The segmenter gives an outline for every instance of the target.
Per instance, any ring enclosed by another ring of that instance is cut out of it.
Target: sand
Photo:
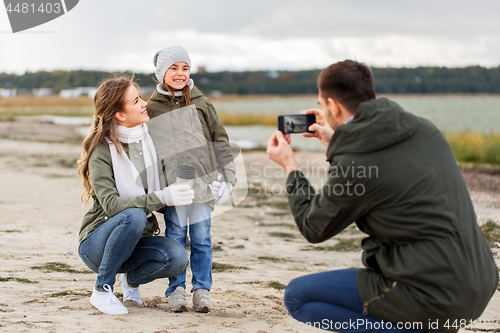
[[[96,277],[81,261],[77,252],[78,232],[81,220],[88,207],[82,205],[80,199],[81,189],[75,165],[81,149],[78,143],[60,143],[71,141],[71,131],[62,127],[38,126],[36,139],[29,136],[0,139],[0,332],[270,332],[313,332],[318,330],[301,328],[288,314],[283,304],[283,288],[292,278],[316,272],[362,266],[359,249],[348,251],[305,251],[313,246],[301,237],[287,208],[286,197],[279,193],[277,185],[284,184],[284,173],[271,162],[263,152],[243,153],[251,195],[235,208],[214,218],[212,230],[214,263],[233,265],[233,269],[214,273],[212,294],[215,310],[207,314],[200,314],[191,309],[186,313],[178,314],[169,312],[164,294],[168,279],[158,280],[140,287],[145,306],[125,302],[130,314],[121,316],[103,315],[89,304],[89,297]],[[471,191],[480,224],[490,220],[500,221],[500,195],[489,190],[485,192],[476,189]],[[299,164],[306,165],[308,160],[313,181],[319,184],[323,175],[320,166],[325,164],[324,154],[299,152]],[[481,319],[491,322],[500,318],[500,292],[497,291]],[[338,238],[359,240],[363,235],[353,227],[340,234]],[[337,238],[323,242],[321,246],[332,246],[338,243]],[[262,192],[266,189],[277,194],[266,196]],[[121,293],[121,287],[117,281],[114,292]],[[495,249],[497,263],[500,267],[499,251]],[[63,139],[57,138],[58,128],[64,135]],[[50,139],[62,142],[45,142]]]

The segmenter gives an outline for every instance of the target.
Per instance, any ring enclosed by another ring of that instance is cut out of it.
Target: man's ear
[[[326,102],[327,102],[327,107],[330,113],[331,114],[336,118],[338,118],[340,115],[340,106],[339,106],[337,101],[330,97],[329,97]]]

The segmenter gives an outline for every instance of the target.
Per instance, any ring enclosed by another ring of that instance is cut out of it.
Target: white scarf
[[[154,144],[148,132],[147,124],[142,124],[131,128],[121,126],[117,126],[117,136],[120,142],[129,144],[135,142],[142,141],[143,156],[146,169],[148,190],[148,194],[156,190],[160,190],[160,186],[156,150]],[[106,138],[110,149],[116,187],[120,197],[134,197],[146,194],[138,171],[129,158],[122,149],[119,155],[115,146],[110,140]]]
[[[156,88],[158,92],[162,94],[167,96],[171,96],[171,93],[167,91],[164,90],[163,85],[162,83],[159,83]],[[194,81],[191,79],[190,79],[187,84],[190,89],[192,90],[194,86]],[[182,96],[182,90],[178,90],[174,92],[176,97],[178,97]]]

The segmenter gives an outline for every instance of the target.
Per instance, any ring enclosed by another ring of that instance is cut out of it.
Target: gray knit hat
[[[169,67],[177,62],[181,61],[186,62],[189,67],[191,67],[190,57],[186,51],[183,47],[178,45],[174,45],[165,48],[155,53],[153,60],[153,62],[156,68],[155,71],[156,77],[159,82],[163,83],[165,74]]]

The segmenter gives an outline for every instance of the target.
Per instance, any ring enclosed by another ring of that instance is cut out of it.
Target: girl
[[[131,300],[142,304],[138,286],[160,278],[176,276],[187,267],[187,256],[183,247],[176,241],[166,237],[153,236],[158,230],[158,224],[152,212],[170,206],[191,204],[195,194],[189,185],[173,185],[160,190],[156,151],[145,124],[149,119],[146,109],[147,103],[142,100],[138,91],[138,86],[129,79],[119,77],[106,80],[99,87],[94,99],[95,113],[90,135],[84,139],[82,156],[79,162],[79,174],[82,180],[84,189],[82,200],[85,204],[92,196],[93,206],[84,217],[79,234],[79,255],[87,266],[98,274],[90,303],[105,314],[124,314],[129,313],[112,292],[116,274],[119,273],[123,292],[123,300]]]
[[[192,288],[194,309],[199,312],[209,312],[213,307],[209,294],[212,283],[212,252],[210,231],[211,223],[211,214],[215,201],[220,204],[227,200],[236,181],[234,165],[227,134],[211,102],[195,87],[190,75],[191,62],[188,53],[180,46],[170,46],[157,52],[154,57],[155,73],[159,83],[148,104],[148,112],[152,119],[150,123],[151,135],[158,148],[158,155],[162,163],[166,183],[173,183],[177,166],[186,165],[195,169],[196,177],[194,185],[195,196],[193,204],[165,211],[166,236],[176,240],[185,246],[189,223],[190,249],[190,261],[192,273]],[[187,311],[186,290],[186,270],[169,281],[169,286],[165,294],[169,299],[169,308],[175,312]]]

